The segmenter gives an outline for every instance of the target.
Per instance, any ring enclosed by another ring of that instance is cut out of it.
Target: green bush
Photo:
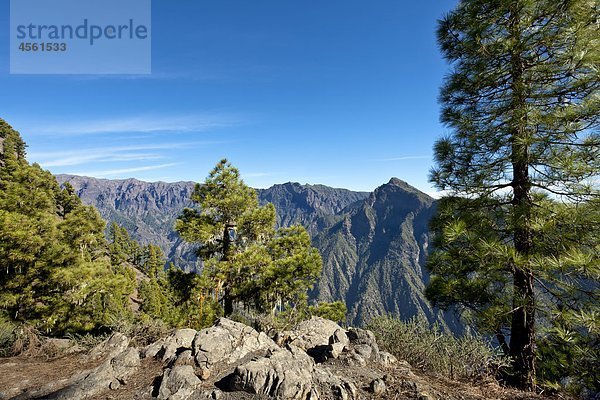
[[[0,357],[7,357],[12,355],[13,346],[15,342],[16,338],[16,325],[8,320],[0,319]]]
[[[499,350],[493,347],[490,342],[479,336],[470,334],[459,337],[444,332],[435,324],[432,328],[424,318],[414,318],[407,321],[402,321],[396,318],[383,316],[373,319],[367,326],[375,335],[381,348],[408,362],[414,367],[426,371],[438,373],[453,379],[463,379],[472,380],[495,376],[501,368],[508,366],[508,361]]]
[[[333,302],[324,302],[320,303],[316,306],[309,306],[309,314],[320,317],[334,321],[338,323],[344,323],[346,319],[347,309],[347,305],[342,301],[337,301]]]

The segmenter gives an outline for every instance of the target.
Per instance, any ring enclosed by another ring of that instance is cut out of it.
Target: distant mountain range
[[[433,309],[424,296],[424,289],[429,277],[424,265],[429,243],[428,223],[435,210],[435,200],[399,179],[394,178],[371,193],[356,192],[319,185],[303,185],[296,183],[285,183],[257,191],[261,203],[272,202],[276,208],[280,227],[302,223],[313,237],[313,243],[320,251],[324,261],[323,274],[310,296],[314,299],[323,301],[344,300],[349,308],[349,322],[362,325],[374,316],[389,313],[405,319],[418,315],[424,316],[431,322],[438,322],[454,331],[460,330],[460,325],[453,316]],[[127,229],[132,237],[144,244],[151,243],[159,245],[173,264],[187,271],[201,270],[201,262],[195,257],[193,244],[184,243],[173,229],[175,220],[183,208],[192,206],[190,199],[195,183],[191,182],[166,183],[162,182],[150,183],[133,179],[109,180],[58,174],[57,179],[60,183],[69,182],[85,203],[94,205],[108,222],[115,222]]]

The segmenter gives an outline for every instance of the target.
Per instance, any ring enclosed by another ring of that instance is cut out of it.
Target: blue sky
[[[240,0],[152,0],[152,74],[115,76],[89,75],[9,75],[9,29],[0,29],[0,116],[18,129],[28,144],[28,158],[55,173],[72,173],[105,178],[136,178],[149,181],[203,180],[217,161],[225,156],[240,169],[246,182],[256,188],[291,181],[370,191],[395,176],[427,192],[434,192],[427,180],[434,140],[446,132],[439,122],[438,89],[448,68],[438,50],[435,38],[436,20],[453,7],[454,1],[425,0],[420,2],[324,0],[291,1],[267,0],[252,2]],[[9,1],[0,2],[0,26],[9,27]]]

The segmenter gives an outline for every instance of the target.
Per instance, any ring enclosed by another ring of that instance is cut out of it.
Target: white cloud
[[[43,152],[35,152],[28,155],[29,160],[38,163],[46,168],[72,166],[86,164],[92,162],[119,162],[142,161],[150,161],[167,158],[165,156],[157,153],[156,151],[187,148],[193,148],[221,142],[215,142],[205,141],[203,142],[173,143],[123,146],[92,148],[67,151]]]
[[[44,162],[39,162],[44,168],[56,167],[72,166],[86,164],[90,162],[116,162],[139,161],[149,161],[163,159],[166,157],[156,154],[134,153],[129,154],[125,153],[112,155],[100,153],[98,154],[88,154],[62,158]]]
[[[99,171],[75,172],[69,174],[82,176],[99,177],[116,177],[131,173],[147,171],[162,169],[180,165],[180,163],[169,163],[167,164],[163,164],[147,166],[130,168]]]
[[[214,113],[208,114],[177,116],[140,116],[110,119],[99,119],[70,122],[35,124],[23,126],[21,130],[30,134],[51,135],[85,135],[119,133],[170,133],[203,132],[215,129],[241,125],[244,121],[238,116]]]

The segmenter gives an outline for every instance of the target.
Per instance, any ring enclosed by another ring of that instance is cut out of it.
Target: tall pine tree
[[[111,264],[103,231],[105,224],[96,210],[81,203],[69,185],[61,189],[53,176],[36,165],[29,165],[25,158],[25,144],[18,133],[4,121],[0,119],[0,315],[11,320],[28,323],[50,334],[62,334],[66,332],[83,332],[105,327],[113,323],[114,319],[129,314],[128,296],[133,290],[134,282],[131,273],[120,266]]]
[[[600,10],[596,0],[464,0],[439,23],[438,38],[442,51],[452,68],[441,90],[442,120],[452,131],[435,145],[436,167],[431,171],[431,182],[450,194],[440,202],[439,214],[434,226],[437,232],[437,247],[428,261],[434,276],[428,289],[429,298],[441,305],[461,304],[466,307],[481,325],[494,333],[513,360],[512,384],[531,389],[535,383],[536,321],[541,317],[549,324],[556,320],[558,312],[592,312],[598,300],[598,236],[589,234],[599,227],[598,212],[589,212],[598,206],[598,176],[600,172],[600,136],[598,130],[600,115]]]
[[[223,303],[224,313],[227,317],[233,312],[235,301],[262,310],[268,308],[275,310],[280,309],[297,301],[307,301],[302,297],[321,273],[322,262],[318,252],[310,246],[310,239],[304,228],[296,227],[275,231],[275,209],[271,203],[260,207],[256,192],[242,181],[238,170],[226,160],[221,160],[210,173],[203,185],[197,184],[191,198],[201,209],[186,209],[176,222],[176,228],[185,239],[199,244],[198,253],[204,262],[203,281],[212,283],[210,289],[219,302]]]

